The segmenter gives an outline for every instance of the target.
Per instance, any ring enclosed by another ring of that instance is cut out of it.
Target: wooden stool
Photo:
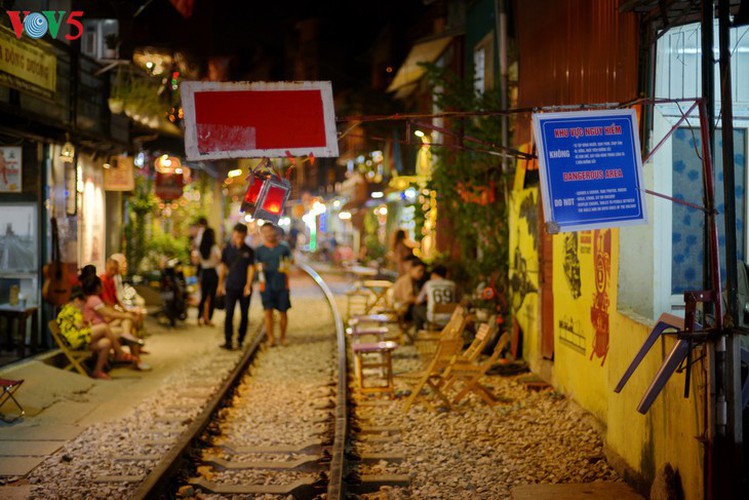
[[[0,388],[2,392],[0,395],[0,407],[6,404],[5,403],[10,401],[17,407],[18,411],[15,415],[8,417],[4,412],[0,418],[7,423],[10,423],[24,416],[25,412],[22,406],[15,397],[14,394],[24,381],[25,380],[19,380],[1,379],[0,377]]]
[[[354,356],[355,371],[359,389],[362,394],[376,393],[375,394],[385,393],[389,395],[391,399],[395,396],[391,353],[399,346],[395,342],[389,341],[382,342],[362,343],[353,344],[351,346]],[[385,385],[377,385],[369,386],[365,385],[365,369],[372,368],[382,369]]]
[[[347,302],[347,311],[346,316],[350,319],[353,315],[360,314],[364,314],[369,308],[372,294],[365,290],[357,289],[353,289],[346,292]]]
[[[382,327],[385,325],[396,325],[398,328],[398,334],[396,339],[393,339],[400,344],[403,343],[405,331],[406,330],[400,317],[395,310],[389,310],[387,311],[374,314],[356,315],[350,318],[349,323],[350,327],[356,327],[361,328],[361,324],[376,324]]]

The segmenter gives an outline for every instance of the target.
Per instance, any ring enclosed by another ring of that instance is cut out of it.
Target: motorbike
[[[187,287],[180,261],[177,259],[169,260],[162,272],[160,284],[160,292],[163,304],[163,312],[172,327],[176,326],[177,320],[184,321],[187,317]]]

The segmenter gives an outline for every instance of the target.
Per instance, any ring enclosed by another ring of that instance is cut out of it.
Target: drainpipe
[[[500,106],[503,111],[508,109],[508,73],[507,50],[507,7],[506,0],[495,0],[494,5],[496,29],[496,38],[499,64]],[[509,147],[509,138],[508,127],[509,123],[508,116],[505,114],[501,116],[501,144],[504,148]],[[501,161],[502,173],[507,172],[509,168],[507,156],[503,156]]]

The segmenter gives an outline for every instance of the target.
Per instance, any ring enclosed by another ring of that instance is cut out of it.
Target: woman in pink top
[[[101,279],[95,275],[91,275],[84,278],[82,284],[83,292],[86,298],[83,312],[84,320],[94,325],[104,323],[108,323],[112,331],[127,343],[135,359],[135,369],[149,370],[150,366],[143,363],[139,360],[140,347],[144,342],[132,334],[133,322],[136,318],[134,313],[119,311],[105,304],[99,296],[102,288]]]

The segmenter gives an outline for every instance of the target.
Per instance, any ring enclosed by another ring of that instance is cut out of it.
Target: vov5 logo
[[[71,33],[66,35],[65,38],[70,41],[75,40],[81,37],[83,33],[83,26],[80,20],[85,12],[81,11],[72,11],[67,14],[67,19],[65,11],[44,11],[40,12],[20,11],[6,11],[10,19],[14,33],[19,40],[24,32],[31,38],[38,39],[49,33],[52,38],[57,38],[58,33],[61,26],[64,22],[71,27]],[[23,13],[23,19],[20,17]]]

